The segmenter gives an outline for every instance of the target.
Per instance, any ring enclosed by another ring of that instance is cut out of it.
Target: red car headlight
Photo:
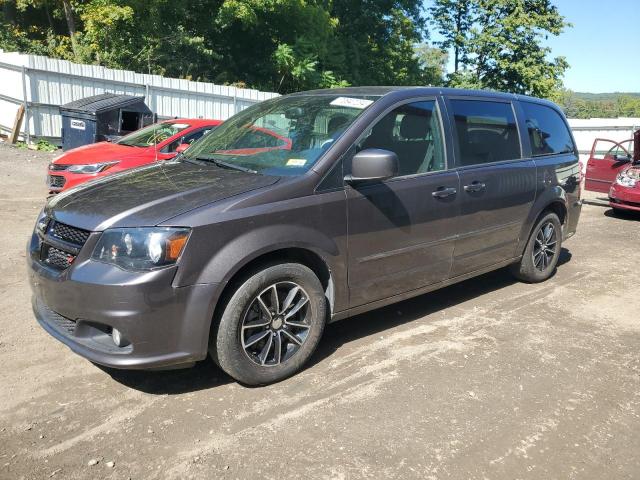
[[[105,171],[119,163],[119,161],[113,161],[109,162],[105,162],[92,164],[69,165],[66,170],[71,173],[87,174],[91,174],[98,173]]]

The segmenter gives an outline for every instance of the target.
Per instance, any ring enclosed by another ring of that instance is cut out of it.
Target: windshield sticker
[[[364,109],[373,103],[373,100],[369,100],[365,99],[348,97],[339,97],[334,100],[330,102],[331,105],[359,109]]]
[[[307,163],[306,159],[289,159],[286,164],[288,166],[302,167],[303,166]]]
[[[184,129],[190,126],[188,124],[178,123],[174,123],[170,125],[174,128]]]

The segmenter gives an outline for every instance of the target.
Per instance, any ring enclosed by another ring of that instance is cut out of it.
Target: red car
[[[172,158],[206,133],[223,122],[219,120],[187,119],[172,119],[148,126],[123,137],[114,143],[101,142],[84,146],[70,150],[53,160],[49,166],[47,179],[47,183],[51,192],[61,192],[86,181],[128,169],[148,164],[158,160],[164,160]]]
[[[291,150],[292,146],[292,141],[290,138],[283,136],[272,130],[261,127],[252,125],[243,127],[244,131],[236,143],[239,148],[232,150],[220,150],[215,153],[237,156],[249,156],[269,151],[280,150]]]
[[[634,138],[620,142],[604,139],[595,139],[587,165],[585,184],[585,189],[592,191],[608,194],[610,206],[615,210],[625,210],[640,211],[640,129],[635,133]]]

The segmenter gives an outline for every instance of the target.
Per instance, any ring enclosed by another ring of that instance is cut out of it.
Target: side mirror
[[[640,162],[640,129],[634,133],[634,149],[633,158],[634,162]]]
[[[190,146],[190,144],[183,143],[178,146],[175,151],[177,153],[181,153],[188,149]]]
[[[398,157],[394,152],[381,149],[366,149],[356,154],[352,160],[351,174],[345,176],[345,182],[352,184],[373,181],[380,181],[394,177],[398,174]]]
[[[616,154],[613,156],[613,160],[616,162],[622,162],[624,163],[629,162],[631,161],[631,157],[628,155],[622,155]]]

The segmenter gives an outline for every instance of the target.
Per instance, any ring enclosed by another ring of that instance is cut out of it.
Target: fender
[[[216,252],[203,268],[197,283],[225,283],[247,264],[259,257],[271,252],[287,248],[300,248],[311,251],[322,258],[332,271],[336,262],[331,260],[339,256],[340,251],[336,243],[322,232],[297,225],[270,225],[246,232],[234,239]]]
[[[538,191],[536,198],[522,227],[518,243],[515,252],[515,256],[520,257],[524,250],[532,230],[536,221],[542,212],[550,205],[554,203],[559,203],[563,205],[566,214],[569,210],[569,203],[565,190],[559,185],[554,185]]]
[[[328,290],[330,305],[336,309],[347,302],[347,282],[346,267],[343,258],[346,246],[339,245],[338,240],[330,238],[326,233],[309,227],[298,225],[278,224],[274,225],[265,225],[246,232],[234,238],[218,249],[202,268],[193,283],[200,284],[219,284],[218,290],[222,291],[231,278],[251,262],[269,253],[289,248],[295,248],[308,251],[319,257],[325,264],[330,274]],[[334,291],[337,297],[333,298]]]

